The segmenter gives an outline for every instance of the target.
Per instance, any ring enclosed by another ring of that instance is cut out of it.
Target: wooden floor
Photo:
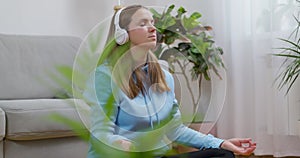
[[[253,156],[236,156],[236,158],[275,158],[272,156],[255,156],[251,155]],[[292,157],[288,156],[290,157],[282,157],[285,158],[300,158],[300,157]]]
[[[197,151],[197,149],[189,147],[187,147],[174,143],[172,147],[173,147],[176,154],[184,153],[188,152]],[[236,156],[236,158],[274,158],[276,157],[270,156],[256,156],[252,155],[250,156]],[[285,157],[280,157],[283,158],[300,158],[300,157],[294,156],[295,157],[289,156]],[[278,158],[277,156],[276,158]]]

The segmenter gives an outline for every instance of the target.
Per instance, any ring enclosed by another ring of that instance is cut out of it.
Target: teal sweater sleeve
[[[210,134],[207,135],[189,128],[179,122],[182,122],[179,109],[178,104],[175,103],[174,105],[174,109],[175,113],[173,115],[173,120],[174,122],[178,122],[177,125],[173,127],[167,135],[170,138],[168,139],[174,140],[178,143],[183,144],[187,146],[189,146],[200,149],[209,148],[219,148],[221,144],[224,140],[217,138]]]
[[[182,123],[182,119],[178,104],[176,99],[175,98],[173,102],[172,119],[173,124],[170,128],[170,132],[166,134],[168,135],[167,136],[170,140],[174,140],[178,143],[183,144],[187,146],[189,146],[200,149],[207,148],[219,148],[221,144],[224,140],[217,138],[210,134],[207,135],[189,128]],[[170,73],[166,72],[166,79],[169,84],[170,87],[174,94],[174,81],[173,77]]]
[[[105,66],[101,66],[96,69],[95,73],[93,73],[89,79],[85,92],[83,94],[84,98],[88,103],[91,107],[91,124],[90,131],[92,136],[97,139],[105,143],[110,144],[118,140],[126,140],[130,141],[126,137],[116,134],[115,131],[117,127],[114,122],[115,122],[118,110],[118,104],[115,99],[112,92],[113,86],[111,81],[111,77],[109,68]]]

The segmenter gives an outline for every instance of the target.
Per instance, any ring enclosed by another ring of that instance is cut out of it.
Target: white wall
[[[118,0],[25,0],[0,0],[0,33],[15,34],[27,34],[50,35],[73,35],[75,36],[84,37],[95,25],[113,14],[113,6],[117,4]],[[128,5],[131,4],[140,4],[148,6],[160,6],[164,7],[174,3],[177,6],[184,6],[189,12],[200,11],[203,15],[203,21],[208,21],[209,14],[204,13],[212,9],[211,7],[207,7],[211,2],[203,0],[189,0],[188,2],[183,0],[166,0],[162,1],[154,0],[121,0],[122,4]]]
[[[77,0],[8,0],[0,0],[0,33],[19,34],[32,34],[55,35],[73,35],[81,37],[99,21],[103,19],[112,13],[111,8],[106,6],[112,6],[113,1],[87,0],[89,1]]]
[[[51,35],[73,35],[77,36],[84,37],[87,32],[92,28],[99,22],[112,15],[113,11],[113,7],[118,1],[104,0],[35,0],[0,0],[0,33],[15,34],[28,34]],[[138,1],[129,0],[125,3],[137,3]],[[150,1],[151,3],[143,3],[150,6],[154,1]]]

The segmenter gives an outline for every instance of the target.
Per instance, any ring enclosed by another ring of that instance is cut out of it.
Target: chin
[[[146,42],[148,43],[144,43],[140,45],[142,47],[146,49],[150,49],[148,50],[152,49],[155,49],[156,45],[156,42]]]
[[[156,41],[153,41],[146,44],[149,45],[150,48],[153,49],[157,46],[157,45]]]

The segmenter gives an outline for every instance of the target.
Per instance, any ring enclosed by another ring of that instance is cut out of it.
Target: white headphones
[[[115,28],[115,32],[114,37],[115,39],[117,44],[122,45],[126,43],[129,40],[129,36],[126,30],[121,28],[119,24],[119,20],[121,12],[125,9],[123,8],[122,8],[118,10],[115,16],[114,22]]]

